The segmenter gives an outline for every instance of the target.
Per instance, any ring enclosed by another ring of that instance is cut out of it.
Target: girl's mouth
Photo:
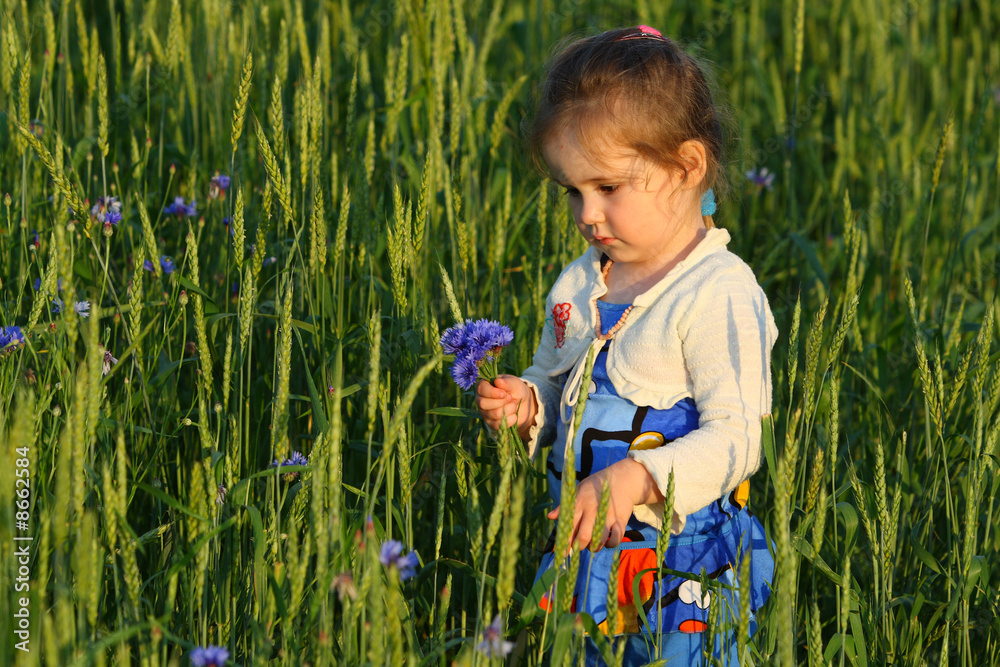
[[[594,236],[593,239],[594,241],[603,245],[607,245],[617,240],[613,237],[606,237]]]

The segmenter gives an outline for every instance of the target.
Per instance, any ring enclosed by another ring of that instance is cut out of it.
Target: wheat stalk
[[[244,58],[232,121],[231,138],[232,151],[234,155],[240,138],[241,137],[247,108],[253,70],[253,57],[252,50],[248,49]]]
[[[257,121],[255,127],[258,146],[262,156],[266,173],[273,187],[286,220],[293,220],[294,216],[289,193],[287,189],[275,156],[264,134],[262,125]]]
[[[272,441],[273,452],[277,458],[284,459],[288,452],[288,436],[287,432],[289,416],[288,409],[291,362],[292,324],[292,310],[293,282],[289,276],[286,280],[282,297],[279,306],[278,340],[276,349],[277,361],[277,379],[275,384]]]
[[[99,51],[97,62],[98,96],[98,148],[102,158],[106,158],[109,152],[108,139],[108,128],[109,122],[107,68],[103,53]]]
[[[24,125],[20,123],[15,123],[16,127],[28,144],[35,152],[49,173],[56,187],[77,216],[86,216],[87,209],[83,203],[77,196],[70,182],[60,167],[58,167],[52,155],[35,135]],[[84,227],[84,234],[90,237],[90,225],[89,218]]]

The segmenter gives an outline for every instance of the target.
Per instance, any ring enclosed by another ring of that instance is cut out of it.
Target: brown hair
[[[701,190],[725,188],[722,164],[724,142],[720,115],[714,104],[710,87],[701,65],[669,39],[633,27],[608,31],[598,35],[575,40],[560,48],[547,67],[547,76],[539,89],[535,116],[527,131],[530,154],[536,166],[542,169],[544,144],[557,132],[570,126],[595,160],[600,162],[602,149],[611,145],[627,146],[644,158],[669,169],[676,169],[687,175],[688,168],[676,156],[683,141],[698,140],[705,146],[707,167]]]

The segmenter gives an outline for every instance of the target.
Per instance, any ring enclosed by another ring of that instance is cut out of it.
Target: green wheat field
[[[751,507],[767,528],[777,563],[773,592],[751,641],[739,646],[742,665],[1000,665],[1000,350],[997,289],[1000,262],[1000,5],[989,0],[774,1],[406,0],[379,2],[264,0],[1,0],[0,44],[0,665],[208,665],[198,647],[224,647],[227,665],[577,665],[583,629],[603,640],[589,618],[572,613],[565,593],[543,612],[532,577],[548,533],[543,457],[531,464],[490,437],[475,416],[473,398],[452,383],[438,341],[444,329],[467,317],[498,319],[516,332],[500,366],[515,374],[527,366],[544,326],[544,297],[561,268],[584,249],[564,196],[528,160],[521,130],[546,59],[562,38],[641,23],[657,26],[711,66],[732,139],[717,220],[764,286],[781,333],[774,354],[773,436],[765,439],[765,463],[752,480]],[[407,564],[384,565],[379,554],[389,540],[399,541]],[[573,560],[559,572],[559,592],[575,574]]]

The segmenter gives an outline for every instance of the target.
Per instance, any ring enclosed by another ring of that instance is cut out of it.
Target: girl
[[[623,637],[628,665],[666,658],[669,664],[701,664],[704,650],[727,664],[738,665],[733,634],[740,625],[754,631],[752,613],[767,599],[773,564],[761,524],[747,510],[748,481],[760,463],[762,422],[771,408],[770,354],[777,332],[766,298],[749,267],[725,248],[731,236],[711,222],[715,207],[712,188],[721,178],[722,129],[704,75],[696,62],[656,30],[643,26],[612,31],[573,42],[553,58],[530,134],[530,148],[568,195],[577,227],[591,248],[562,271],[547,299],[548,321],[532,363],[520,378],[508,375],[477,385],[477,405],[486,425],[497,430],[502,419],[517,429],[532,456],[544,445],[554,443],[547,461],[550,496],[558,506],[565,450],[572,445],[579,483],[573,515],[562,516],[557,505],[548,518],[573,522],[571,542],[582,551],[573,609],[590,613],[606,632]],[[639,572],[656,567],[655,552],[671,470],[675,485],[670,542],[662,567],[689,577]],[[592,534],[604,482],[609,486],[610,501],[602,535]],[[750,557],[750,600],[739,600],[737,576],[743,559]],[[570,433],[574,407],[582,390],[589,393],[579,432]],[[589,387],[580,387],[589,350],[597,354]],[[608,619],[608,587],[617,587],[618,613]],[[701,646],[714,605],[713,646]],[[538,574],[556,563],[551,540]],[[621,552],[617,581],[609,581],[614,552]],[[603,664],[588,637],[588,664]]]

